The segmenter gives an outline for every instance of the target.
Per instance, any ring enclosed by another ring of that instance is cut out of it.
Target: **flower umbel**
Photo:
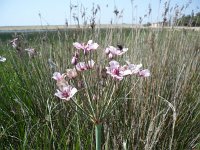
[[[97,43],[93,43],[90,39],[87,44],[75,42],[73,46],[77,49],[71,60],[71,64],[74,65],[73,69],[67,69],[66,73],[62,74],[58,72],[53,73],[53,77],[57,82],[57,91],[54,95],[63,100],[68,101],[71,99],[72,104],[70,106],[75,108],[77,112],[79,111],[87,117],[95,126],[96,141],[97,149],[101,149],[101,133],[101,126],[106,117],[109,115],[118,103],[124,102],[118,99],[125,99],[133,89],[132,87],[132,80],[124,80],[124,82],[118,82],[127,76],[134,75],[142,77],[147,77],[151,75],[148,69],[141,70],[142,64],[135,65],[128,62],[126,65],[121,66],[118,62],[114,60],[110,61],[108,67],[104,67],[105,65],[98,56],[90,52],[98,48],[99,45]],[[120,45],[117,45],[117,47],[110,46],[104,50],[110,59],[112,59],[116,56],[119,56],[125,53],[129,48],[124,48]],[[114,79],[119,80],[113,82],[107,77],[110,76]],[[91,59],[94,55],[97,63],[94,68],[95,61]],[[83,72],[83,71],[87,70],[95,68],[95,70]],[[77,98],[72,98],[76,93],[78,94]],[[131,82],[127,84],[131,86],[126,86],[126,82]],[[75,87],[68,84],[69,83],[75,85]],[[123,88],[121,93],[117,92],[122,90],[119,88]],[[79,55],[84,53],[84,57]],[[78,91],[76,88],[79,88],[79,93]],[[83,53],[79,52],[83,50]],[[82,58],[84,61],[80,61]]]

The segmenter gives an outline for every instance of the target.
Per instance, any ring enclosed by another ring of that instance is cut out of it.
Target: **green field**
[[[94,69],[84,72],[84,77],[69,82],[75,85],[79,81],[83,81],[85,85],[74,97],[79,105],[84,108],[88,112],[94,112],[89,109],[88,98],[92,98],[94,94],[99,97],[91,102],[95,112],[100,116],[101,112],[100,108],[107,110],[104,117],[100,121],[103,126],[101,131],[102,135],[102,141],[101,148],[107,150],[118,149],[131,150],[135,149],[142,150],[164,150],[168,149],[173,150],[179,150],[200,149],[200,57],[200,31],[182,29],[178,30],[174,29],[130,28],[98,28],[94,30],[88,29],[67,29],[55,31],[12,33],[0,33],[0,55],[8,59],[4,62],[0,62],[0,149],[60,149],[77,150],[82,149],[86,150],[91,149],[95,149],[95,128],[94,123],[75,106],[72,101],[64,101],[54,96],[57,88],[56,83],[52,78],[54,71],[64,73],[67,68],[72,68],[71,59],[76,49],[73,46],[73,42],[85,42],[92,40],[100,45],[98,49],[91,55],[96,63]],[[119,82],[113,80],[110,76],[105,79],[106,86],[99,85],[101,78],[96,76],[99,68],[101,70],[107,66],[109,61],[103,50],[109,45],[116,46],[118,43],[129,49],[126,53],[116,58],[121,64],[125,64],[125,60],[135,64],[143,63],[143,67],[150,70],[151,76],[147,78],[140,78],[136,76],[128,77]],[[20,40],[20,46],[22,49],[29,48],[35,48],[38,53],[33,59],[24,51],[19,53],[16,49],[12,47],[8,42],[17,36]],[[57,66],[51,67],[49,63],[50,58]],[[108,101],[112,103],[108,108],[104,105]],[[83,56],[79,56],[83,59],[88,59]]]

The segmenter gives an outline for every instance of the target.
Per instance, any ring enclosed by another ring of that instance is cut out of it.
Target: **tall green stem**
[[[96,145],[96,150],[101,150],[101,134],[102,124],[101,123],[99,124],[95,124],[95,131]]]

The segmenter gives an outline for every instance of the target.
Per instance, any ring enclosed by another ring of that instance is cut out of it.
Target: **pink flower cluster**
[[[14,38],[14,39],[10,41],[10,43],[14,49],[15,48],[18,52],[26,51],[28,54],[30,58],[32,58],[38,54],[36,50],[33,48],[28,48],[24,49],[21,45],[19,38],[17,37],[18,38]]]
[[[78,51],[77,50],[72,58],[71,63],[74,65],[76,65],[77,70],[80,71],[86,70],[90,68],[91,68],[92,65],[93,67],[94,61],[92,60],[91,59],[89,63],[88,61],[88,65],[84,62],[82,62],[78,63],[79,54],[80,49],[81,50],[83,50],[84,55],[87,55],[88,53],[97,49],[99,45],[97,43],[93,43],[93,42],[94,41],[90,40],[86,43],[88,44],[83,43],[79,43],[77,42],[73,43],[73,45]]]
[[[73,87],[70,85],[68,83],[65,79],[65,77],[70,78],[68,79],[73,79],[77,77],[78,75],[77,71],[81,72],[84,71],[88,70],[93,68],[95,63],[92,59],[86,62],[78,62],[79,53],[77,50],[72,58],[71,62],[74,66],[74,68],[72,69],[67,69],[66,72],[67,73],[61,74],[58,72],[56,72],[54,73],[52,78],[56,80],[57,82],[57,86],[58,88],[56,94],[55,92],[55,96],[59,97],[61,99],[67,100],[67,101],[74,96],[75,93],[76,95],[77,89],[74,87]],[[83,44],[77,42],[73,43],[74,47],[78,50],[83,50],[84,55],[85,55],[94,50],[98,48],[99,45],[97,43],[93,43],[92,40],[90,40],[86,43],[88,44],[81,43]]]
[[[57,86],[58,88],[56,94],[55,92],[55,96],[59,97],[61,99],[68,101],[74,96],[75,93],[76,95],[77,89],[74,87],[73,87],[70,85],[68,83],[65,79],[65,76],[67,75],[63,74],[58,73],[60,72],[56,72],[54,73],[52,78],[56,80],[57,82]]]
[[[109,46],[109,47],[105,49],[105,53],[107,54],[110,59],[111,59],[118,55],[121,55],[128,51],[128,48],[122,48],[121,46],[116,48],[112,46]]]
[[[69,85],[67,81],[65,80],[66,76],[69,80],[76,78],[82,71],[84,71],[95,68],[94,67],[94,63],[95,64],[94,60],[90,59],[89,61],[83,62],[79,62],[79,56],[80,50],[83,50],[83,52],[85,60],[88,60],[91,56],[85,55],[97,49],[99,45],[97,43],[93,43],[92,40],[88,40],[87,44],[77,42],[73,43],[74,46],[77,50],[73,56],[71,62],[74,66],[74,68],[72,69],[67,69],[65,74],[60,74],[59,72],[55,72],[53,75],[53,80],[54,78],[57,82],[57,87],[58,85],[57,93],[55,93],[55,96],[59,97],[60,99],[69,100],[76,94],[77,90],[76,88]],[[133,75],[137,75],[141,77],[146,77],[150,76],[150,71],[147,69],[140,69],[142,68],[142,64],[138,64],[138,65],[127,62],[127,64],[122,66],[115,60],[111,60],[108,67],[105,67],[106,73],[107,74],[114,78],[114,79],[121,80],[126,76]],[[112,59],[116,56],[119,56],[127,52],[128,48],[124,48],[121,46],[119,44],[117,48],[110,46],[109,47],[105,49],[105,53],[107,54],[110,59]]]
[[[142,77],[146,77],[150,76],[150,73],[148,69],[144,69],[144,70],[141,69],[142,65],[140,64],[138,65],[130,64],[122,66],[120,66],[118,62],[114,60],[113,60],[109,62],[110,67],[106,67],[107,71],[107,74],[111,75],[114,78],[120,80],[122,80],[125,76],[134,74],[138,75]]]
[[[90,69],[92,69],[93,68],[95,63],[93,59],[92,61],[92,59],[87,62],[78,62],[79,55],[79,51],[76,51],[73,57],[72,58],[71,62],[74,66],[75,65],[76,70],[79,71],[84,71]],[[78,50],[83,50],[84,55],[88,54],[88,53],[97,49],[99,45],[97,43],[93,43],[92,39],[91,41],[90,39],[87,43],[87,44],[75,42],[74,44],[73,42],[73,46]]]
[[[147,69],[141,70],[142,64],[134,65],[136,64],[131,64],[128,62],[127,61],[127,65],[121,66],[120,65],[117,61],[113,60],[109,62],[110,67],[106,67],[107,71],[106,73],[110,75],[114,78],[120,80],[122,80],[125,76],[134,74],[139,76],[142,77],[146,77],[150,76],[150,71]],[[112,46],[110,46],[105,49],[105,53],[107,54],[110,59],[112,59],[116,56],[119,56],[123,54],[128,51],[128,48],[124,48],[120,45],[117,45],[117,48]]]

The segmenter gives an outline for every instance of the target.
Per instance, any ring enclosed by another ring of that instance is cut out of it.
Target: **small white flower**
[[[5,62],[6,60],[6,58],[1,56],[0,57],[0,62]]]

